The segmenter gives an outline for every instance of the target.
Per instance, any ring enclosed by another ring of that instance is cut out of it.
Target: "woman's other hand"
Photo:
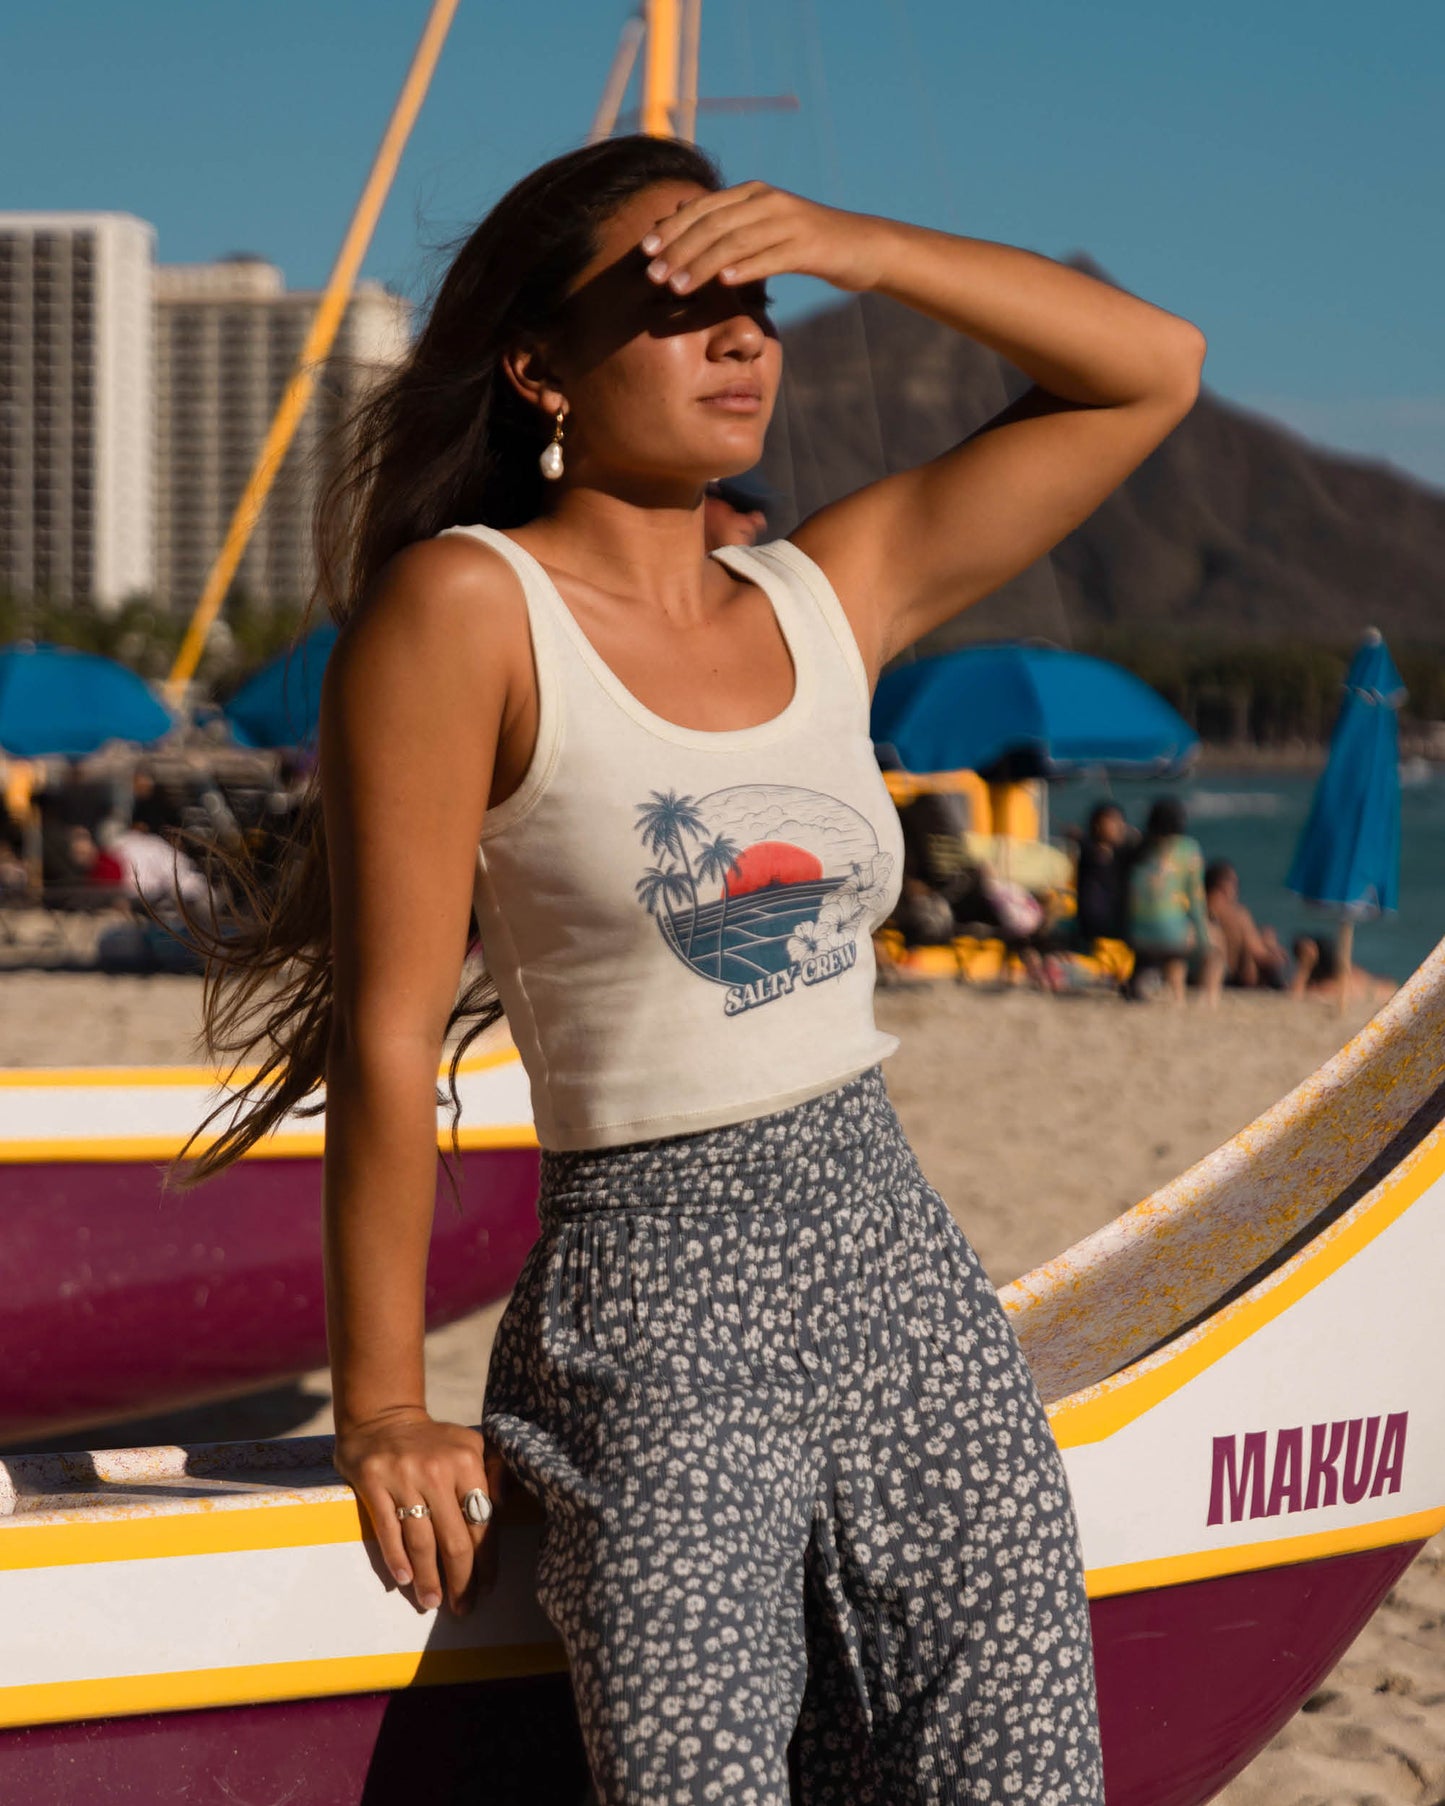
[[[760,282],[783,273],[809,274],[847,291],[865,290],[876,285],[881,260],[880,233],[888,229],[885,221],[828,207],[757,180],[698,196],[658,222],[639,244],[651,280],[680,294],[692,292],[715,279],[729,287]]]
[[[414,1585],[417,1603],[424,1611],[441,1606],[443,1594],[455,1614],[471,1608],[476,1558],[488,1528],[468,1521],[462,1503],[469,1492],[479,1488],[491,1501],[499,1497],[504,1472],[500,1457],[487,1453],[480,1432],[462,1425],[434,1420],[425,1412],[410,1408],[349,1427],[336,1436],[333,1460],[339,1475],[351,1485],[369,1513],[385,1563],[399,1586]],[[399,1511],[417,1504],[428,1506],[427,1516],[399,1515]]]

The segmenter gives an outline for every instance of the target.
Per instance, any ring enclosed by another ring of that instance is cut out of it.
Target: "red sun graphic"
[[[821,879],[824,867],[817,857],[787,842],[766,841],[750,845],[741,852],[728,872],[725,883],[726,894],[730,899],[773,885]]]

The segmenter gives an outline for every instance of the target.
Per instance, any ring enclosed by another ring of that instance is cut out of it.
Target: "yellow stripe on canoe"
[[[64,1521],[62,1512],[37,1514],[37,1521],[0,1518],[0,1573],[17,1570],[328,1545],[363,1540],[371,1526],[357,1498],[348,1491],[344,1496],[286,1503],[220,1502],[98,1520],[77,1515],[74,1521]],[[540,1510],[525,1492],[508,1498],[501,1520],[512,1524],[540,1522]]]
[[[239,1067],[227,1074],[214,1067],[182,1064],[160,1064],[135,1066],[0,1068],[0,1088],[125,1087],[172,1087],[201,1086],[211,1089],[252,1082],[262,1069],[256,1066]],[[459,1067],[459,1077],[519,1061],[516,1048],[508,1046],[464,1058]],[[443,1078],[449,1072],[449,1061],[438,1069]]]
[[[566,1662],[560,1642],[316,1659],[143,1675],[32,1684],[0,1689],[0,1727],[6,1727],[243,1704],[565,1672]]]
[[[1425,1541],[1445,1528],[1445,1507],[1367,1524],[1088,1570],[1085,1581],[1090,1599],[1151,1591],[1203,1580]]]
[[[162,1162],[175,1157],[184,1143],[183,1135],[164,1135],[18,1140],[0,1140],[0,1164],[47,1163]],[[539,1144],[533,1123],[465,1126],[458,1130],[458,1144],[462,1152],[498,1148],[537,1148]],[[243,1160],[265,1160],[319,1157],[324,1151],[324,1131],[282,1132],[246,1151]],[[449,1153],[452,1144],[449,1130],[438,1128],[437,1149]],[[212,1135],[197,1138],[191,1158],[210,1147],[219,1137]]]

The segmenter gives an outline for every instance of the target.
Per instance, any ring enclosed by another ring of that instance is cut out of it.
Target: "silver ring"
[[[467,1492],[461,1501],[464,1514],[468,1522],[477,1525],[484,1525],[488,1523],[493,1513],[492,1501],[484,1490],[478,1487]]]
[[[430,1507],[423,1502],[407,1506],[400,1506],[396,1508],[398,1519],[404,1519],[408,1517],[419,1519],[431,1516]]]

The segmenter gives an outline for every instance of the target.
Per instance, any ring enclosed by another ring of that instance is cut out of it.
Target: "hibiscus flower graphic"
[[[817,921],[799,923],[787,942],[788,955],[793,962],[801,962],[825,951],[829,943],[829,938]]]

